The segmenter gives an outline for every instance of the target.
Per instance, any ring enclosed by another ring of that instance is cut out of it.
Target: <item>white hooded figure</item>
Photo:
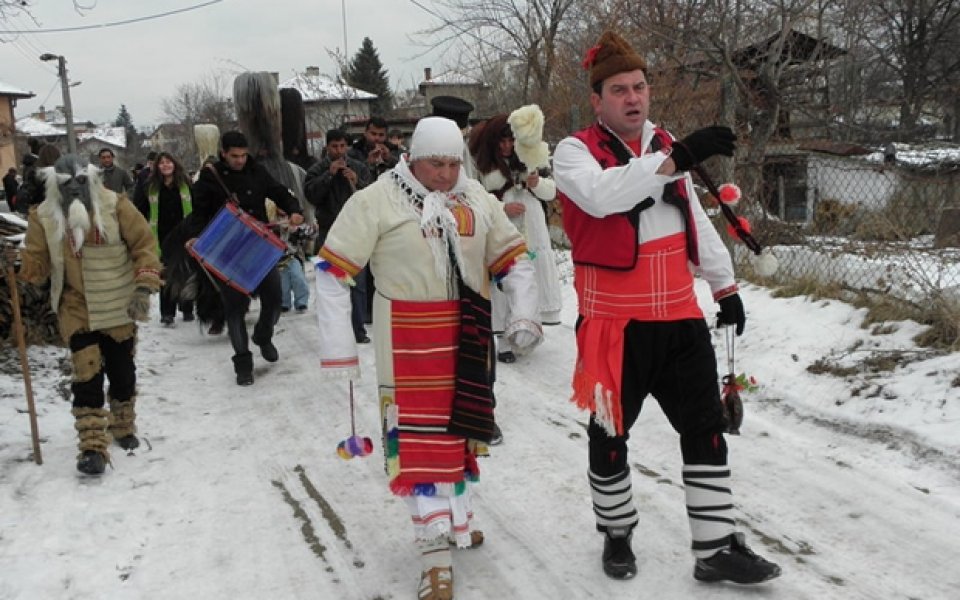
[[[543,114],[537,105],[527,105],[507,114],[494,116],[474,132],[471,138],[470,148],[477,167],[478,177],[485,188],[500,199],[508,216],[524,235],[535,267],[540,322],[544,325],[559,324],[562,301],[559,272],[542,203],[555,201],[556,189],[553,180],[543,174],[549,166],[549,154],[547,144],[542,141]],[[504,295],[497,288],[492,292],[494,330],[510,336],[509,323],[513,322]],[[501,338],[498,355],[503,362],[513,362],[516,351],[507,339]]]

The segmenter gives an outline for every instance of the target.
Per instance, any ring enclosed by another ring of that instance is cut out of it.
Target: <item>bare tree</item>
[[[464,48],[481,45],[487,49],[483,54],[498,61],[508,57],[521,61],[523,71],[520,81],[522,102],[540,101],[548,95],[558,59],[557,46],[563,36],[569,13],[578,0],[433,0],[430,12],[440,23],[419,33],[434,47],[458,44]]]
[[[161,100],[161,106],[164,116],[171,122],[191,126],[198,123],[208,123],[217,125],[221,130],[233,124],[236,119],[231,98],[231,88],[233,76],[224,72],[212,71],[193,83],[185,83],[177,86],[175,94]]]
[[[185,83],[177,86],[176,91],[172,96],[162,99],[161,104],[162,112],[167,122],[182,126],[180,135],[169,141],[163,149],[176,155],[186,164],[196,164],[200,160],[193,133],[194,125],[203,123],[216,125],[223,132],[236,124],[236,118],[231,97],[232,75],[218,71],[212,71],[193,83]]]
[[[902,136],[911,136],[918,126],[918,121],[944,87],[956,87],[960,74],[960,0],[865,0],[863,26],[870,34],[863,37],[876,49],[879,60],[894,74],[899,87],[897,100],[900,106],[899,130]]]

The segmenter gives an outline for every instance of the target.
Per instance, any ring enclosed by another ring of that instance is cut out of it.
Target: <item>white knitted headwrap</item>
[[[462,160],[464,149],[462,133],[454,121],[441,117],[426,117],[419,120],[412,136],[409,154],[410,162],[426,158],[452,158]]]

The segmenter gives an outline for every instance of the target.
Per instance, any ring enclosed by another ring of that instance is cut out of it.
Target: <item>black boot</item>
[[[116,439],[116,441],[121,448],[125,450],[133,450],[139,447],[140,444],[138,439],[135,435],[131,434]]]
[[[235,355],[232,359],[234,363],[237,384],[243,386],[251,385],[254,383],[252,354],[249,351],[244,353]]]
[[[694,578],[700,581],[713,582],[726,580],[741,584],[755,584],[775,578],[781,574],[781,570],[779,566],[760,557],[747,547],[742,533],[729,535],[730,546],[705,559],[696,559]]]
[[[604,548],[602,558],[604,573],[614,579],[630,579],[637,574],[636,559],[631,547],[632,535],[625,529],[613,529],[608,531],[605,536]]]
[[[269,339],[264,341],[260,340],[254,336],[250,340],[260,348],[261,356],[268,362],[277,362],[279,358],[279,354],[277,349]]]
[[[77,462],[77,469],[82,473],[89,475],[96,475],[103,474],[105,470],[105,457],[100,453],[93,450],[84,450]]]

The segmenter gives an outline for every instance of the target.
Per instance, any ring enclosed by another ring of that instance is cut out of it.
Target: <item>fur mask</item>
[[[95,167],[90,166],[75,155],[67,154],[57,160],[54,166],[43,169],[43,174],[47,198],[56,201],[60,209],[57,215],[57,221],[69,235],[73,251],[78,253],[91,226],[91,214],[99,230],[103,235],[103,229],[98,207],[91,199],[98,187],[102,187],[99,170]]]

